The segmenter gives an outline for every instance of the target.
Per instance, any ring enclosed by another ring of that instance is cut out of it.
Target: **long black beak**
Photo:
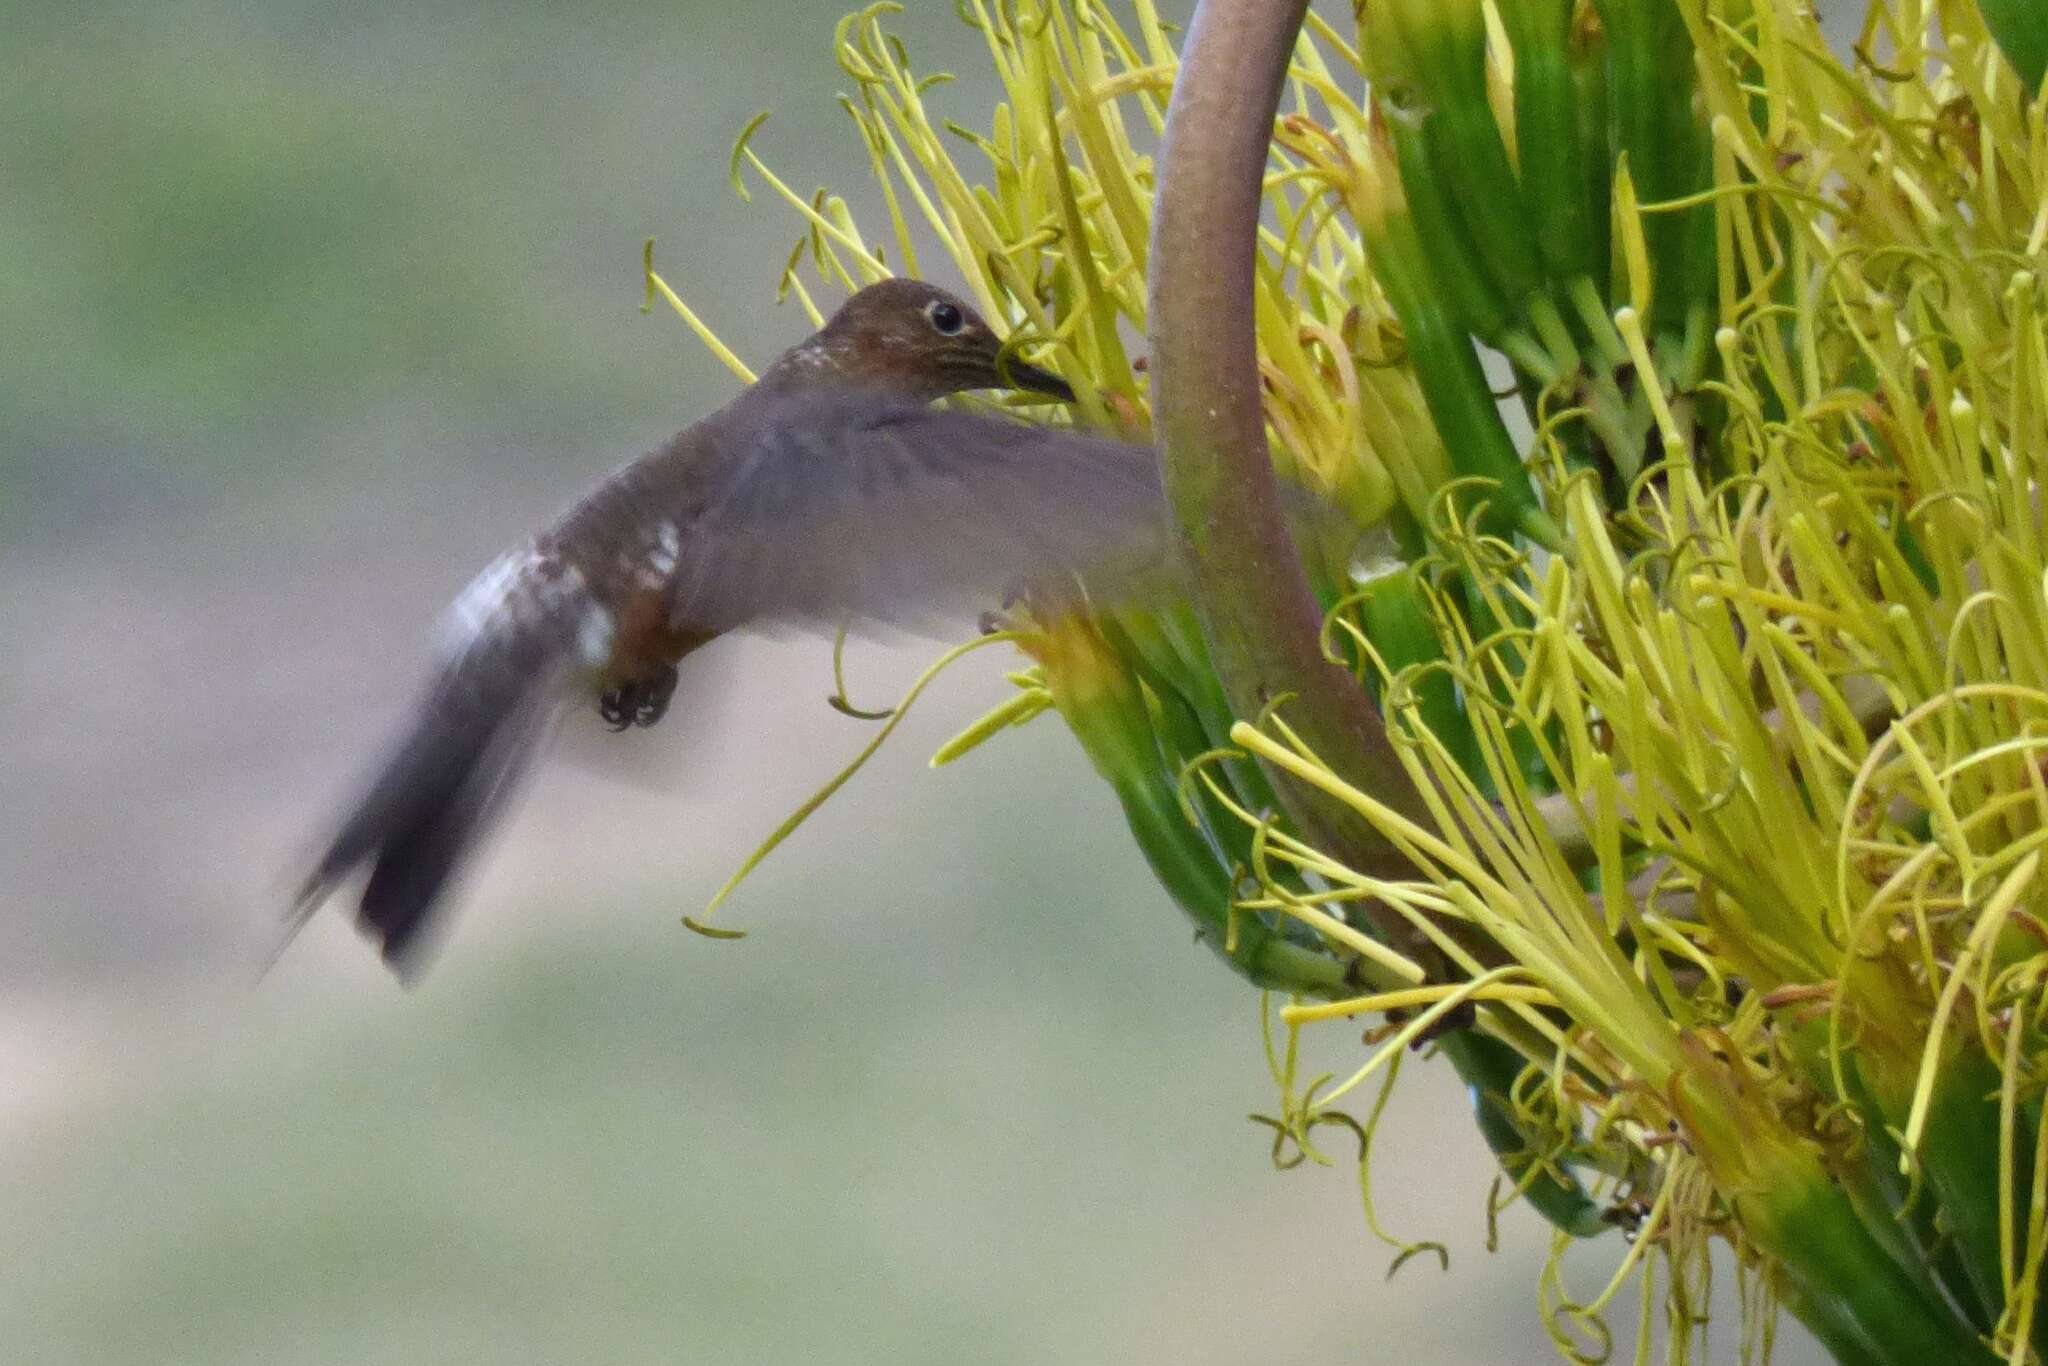
[[[1016,359],[999,357],[997,363],[998,373],[1006,387],[1047,395],[1064,402],[1072,402],[1077,397],[1070,385],[1056,374]]]

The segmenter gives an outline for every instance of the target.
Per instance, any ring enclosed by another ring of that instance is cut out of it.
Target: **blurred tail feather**
[[[413,726],[344,823],[297,893],[287,940],[358,867],[370,868],[358,909],[358,927],[379,944],[383,958],[403,978],[418,972],[432,937],[434,906],[533,749],[558,650],[551,636],[506,625],[500,638],[480,637],[449,662],[424,699]]]

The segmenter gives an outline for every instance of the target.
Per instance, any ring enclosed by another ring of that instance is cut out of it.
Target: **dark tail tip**
[[[364,933],[378,942],[383,959],[402,980],[415,981],[424,968],[438,939],[433,911],[471,839],[481,813],[481,804],[474,792],[455,792],[447,802],[426,811],[414,825],[394,833],[379,849],[359,903],[358,924]]]
[[[358,901],[357,927],[378,946],[382,958],[408,986],[421,976],[438,941],[436,907],[472,841],[484,813],[492,784],[486,783],[480,791],[474,774],[451,788],[416,790],[403,812],[386,812],[387,820],[367,844],[336,845],[301,886],[287,915],[287,928],[265,967],[266,973],[306,923],[356,867],[366,863],[371,867]]]
[[[378,945],[383,958],[403,980],[415,980],[425,968],[441,917],[435,913],[451,878],[530,747],[533,728],[524,710],[507,704],[429,708],[345,824],[302,887],[290,915],[293,933],[359,866],[370,868],[358,905],[357,926]]]

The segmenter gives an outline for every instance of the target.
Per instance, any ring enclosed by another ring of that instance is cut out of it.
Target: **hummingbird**
[[[615,731],[654,726],[671,706],[683,657],[726,631],[781,622],[831,631],[861,619],[917,624],[950,607],[1022,593],[1095,594],[1091,571],[1156,564],[1167,556],[1161,478],[1151,448],[984,413],[932,408],[933,401],[965,391],[1011,388],[1070,403],[1074,391],[1055,373],[1009,357],[995,331],[966,302],[927,282],[888,278],[854,293],[816,333],[787,350],[735,399],[611,475],[546,527],[492,562],[452,601],[437,635],[435,666],[410,724],[312,868],[293,905],[293,931],[363,868],[356,922],[402,979],[417,974],[452,878],[533,756],[550,721],[568,707],[591,704]]]

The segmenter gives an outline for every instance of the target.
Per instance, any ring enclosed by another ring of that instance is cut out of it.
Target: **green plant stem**
[[[1609,110],[1614,154],[1625,156],[1641,203],[1654,205],[1704,189],[1711,165],[1706,133],[1692,107],[1696,84],[1693,46],[1679,6],[1671,0],[1595,0],[1608,38]],[[1647,322],[1652,335],[1680,332],[1694,302],[1712,299],[1713,263],[1712,208],[1698,204],[1685,210],[1647,213],[1642,226],[1655,290]]]
[[[1571,0],[1523,0],[1498,7],[1510,39],[1515,64],[1514,103],[1520,183],[1537,191],[1523,196],[1552,282],[1585,275],[1605,280],[1608,268],[1604,230],[1596,233],[1589,197],[1571,190],[1588,182],[1588,160],[1606,161],[1605,127],[1592,148],[1582,144],[1577,87],[1570,54]]]
[[[1574,29],[1569,56],[1578,143],[1582,150],[1581,177],[1577,187],[1590,233],[1588,282],[1603,321],[1608,318],[1612,279],[1611,220],[1614,156],[1610,141],[1610,118],[1608,108],[1608,77],[1604,36]],[[1572,187],[1566,185],[1560,192],[1570,193]]]
[[[1189,619],[1177,630],[1151,613],[1129,613],[1104,629],[1119,650],[1128,652],[1127,658],[1147,684],[1163,697],[1173,695],[1192,711],[1201,732],[1201,743],[1183,753],[1184,760],[1207,750],[1230,749],[1229,730],[1235,719],[1215,677],[1197,626]],[[1218,766],[1228,789],[1244,809],[1254,812],[1279,810],[1279,802],[1263,770],[1250,758],[1223,760]]]
[[[1421,126],[1431,154],[1428,174],[1442,178],[1443,187],[1503,300],[1516,310],[1544,284],[1539,248],[1529,233],[1530,214],[1488,99],[1485,72],[1485,33],[1478,6],[1467,0],[1447,5],[1444,0],[1412,0],[1392,7],[1394,22],[1404,27],[1427,110]]]
[[[1384,576],[1367,586],[1360,596],[1359,611],[1367,635],[1391,675],[1399,676],[1404,670],[1442,664],[1444,660],[1443,646],[1422,596],[1418,572],[1411,565]],[[1457,681],[1447,669],[1434,668],[1413,680],[1409,687],[1424,727],[1452,752],[1462,769],[1469,773],[1483,771],[1476,737],[1457,696]]]
[[[2001,1193],[1999,1179],[1999,1070],[1981,1051],[1967,1043],[1939,1066],[1918,1156],[1970,1284],[1989,1319],[1995,1319],[2005,1303],[2000,1244]],[[2015,1146],[2020,1168],[2014,1173],[2013,1188],[2021,1193],[2031,1188],[2031,1137]],[[2023,1228],[2027,1211],[2016,1207],[2009,1214]]]
[[[1554,548],[1562,538],[1543,510],[1514,443],[1505,426],[1474,347],[1429,284],[1428,251],[1416,220],[1390,215],[1369,236],[1377,278],[1401,322],[1411,362],[1433,422],[1442,438],[1455,475],[1484,482],[1459,497],[1460,504],[1486,503],[1479,526],[1490,535],[1509,536],[1519,529]]]
[[[1293,943],[1251,916],[1240,916],[1231,924],[1233,893],[1230,876],[1216,860],[1200,831],[1187,823],[1175,800],[1162,784],[1134,779],[1124,775],[1107,775],[1147,864],[1196,927],[1200,939],[1235,971],[1259,988],[1318,997],[1338,997],[1359,989],[1344,964],[1324,953]]]
[[[1382,721],[1354,679],[1320,653],[1320,611],[1286,532],[1266,442],[1254,326],[1254,251],[1273,118],[1307,0],[1204,0],[1194,16],[1168,110],[1152,236],[1149,310],[1155,422],[1167,492],[1204,633],[1231,705],[1249,719],[1276,704],[1324,761],[1410,818],[1426,822],[1427,810],[1388,741]],[[1400,867],[1402,861],[1392,845],[1340,804],[1301,782],[1281,777],[1275,784],[1283,804],[1309,842],[1360,869]],[[1439,955],[1415,929],[1386,907],[1367,909],[1376,933],[1440,977]]]
[[[1841,1360],[1883,1363],[1887,1366],[1924,1366],[1928,1363],[1990,1363],[1993,1359],[1972,1329],[1961,1323],[1914,1278],[1900,1268],[1864,1226],[1846,1194],[1808,1156],[1772,1171],[1764,1188],[1739,1197],[1736,1204],[1753,1239],[1781,1263],[1785,1274],[1784,1297],[1789,1307]]]
[[[1919,1274],[1946,1297],[1955,1311],[1983,1332],[1988,1332],[1994,1317],[1978,1299],[1953,1239],[1944,1236],[1935,1227],[1933,1195],[1923,1190],[1916,1192],[1901,1168],[1901,1153],[1883,1113],[1864,1080],[1859,1066],[1845,1069],[1850,1101],[1864,1120],[1864,1180],[1845,1179],[1845,1187],[1855,1200],[1863,1186],[1870,1186],[1876,1199],[1867,1206],[1859,1200],[1858,1207],[1876,1238],[1887,1236],[1874,1226],[1881,1220],[1888,1223],[1907,1244],[1910,1262],[1920,1267]]]
[[[1431,244],[1431,250],[1420,264],[1420,274],[1429,281],[1429,291],[1458,324],[1490,346],[1503,342],[1512,323],[1511,298],[1488,269],[1486,259],[1444,187],[1445,176],[1436,169],[1430,143],[1420,129],[1391,118],[1386,124],[1399,166],[1402,187],[1417,238]]]
[[[1328,954],[1292,943],[1253,916],[1239,916],[1232,924],[1234,893],[1231,871],[1220,862],[1206,834],[1187,820],[1178,802],[1175,775],[1161,771],[1161,749],[1136,681],[1104,661],[1105,672],[1082,700],[1055,688],[1055,701],[1092,763],[1114,791],[1134,838],[1153,873],[1193,923],[1200,938],[1234,970],[1261,988],[1321,997],[1339,996],[1358,987],[1349,966]]]

